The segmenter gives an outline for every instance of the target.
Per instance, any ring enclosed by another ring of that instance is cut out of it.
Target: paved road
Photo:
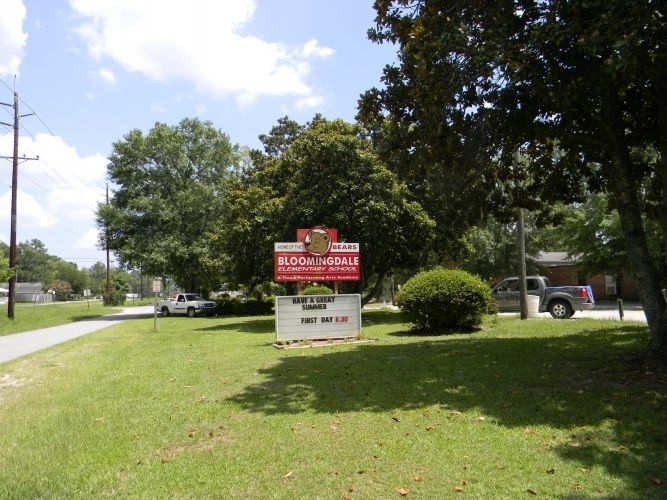
[[[20,357],[46,348],[93,332],[122,322],[128,319],[150,317],[153,313],[153,305],[125,308],[120,312],[89,320],[85,320],[58,326],[4,336],[0,336],[0,363],[12,360]]]
[[[600,303],[595,305],[594,311],[576,311],[574,315],[570,320],[575,320],[579,318],[591,318],[598,319],[621,320],[620,313],[617,304],[609,303]],[[646,318],[643,310],[640,304],[634,303],[628,303],[623,306],[623,321],[646,322]],[[548,311],[543,313],[538,313],[538,318],[552,318]],[[500,313],[504,315],[518,315],[518,313]]]

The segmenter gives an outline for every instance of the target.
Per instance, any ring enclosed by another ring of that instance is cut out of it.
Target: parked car
[[[595,303],[592,288],[588,286],[563,286],[553,287],[548,278],[541,276],[526,276],[526,287],[528,295],[539,296],[539,311],[544,312],[548,311],[553,318],[564,319],[571,317],[577,311],[592,310]],[[498,307],[498,311],[509,312],[520,312],[519,277],[508,277],[492,288],[491,294]]]
[[[205,300],[195,293],[178,293],[174,298],[168,299],[157,303],[156,308],[157,312],[166,317],[173,314],[182,314],[190,317],[194,317],[201,314],[215,314],[217,307],[217,303],[213,301]]]

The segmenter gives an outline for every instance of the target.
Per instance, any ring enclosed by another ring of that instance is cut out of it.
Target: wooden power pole
[[[16,283],[17,277],[16,273],[17,259],[16,225],[17,217],[17,195],[18,173],[19,157],[18,153],[19,135],[19,118],[34,114],[19,115],[19,101],[18,94],[14,91],[14,100],[13,104],[1,103],[0,104],[14,107],[14,120],[13,124],[2,123],[9,126],[13,126],[14,134],[13,155],[9,157],[4,156],[0,158],[12,159],[11,211],[10,245],[9,252],[9,267],[14,271],[9,279],[8,316],[9,319],[14,319],[14,315],[16,299]],[[23,156],[21,161],[34,160],[38,160],[40,157],[30,158]]]

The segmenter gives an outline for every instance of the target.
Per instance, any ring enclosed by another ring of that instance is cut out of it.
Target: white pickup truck
[[[190,317],[194,317],[201,314],[205,314],[210,315],[215,313],[217,305],[214,301],[203,300],[200,296],[194,293],[179,293],[174,297],[157,303],[156,307],[156,311],[165,317],[172,315],[176,315],[181,314]]]

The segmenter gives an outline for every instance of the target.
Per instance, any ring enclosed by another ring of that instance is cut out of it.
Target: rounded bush
[[[315,285],[306,287],[302,291],[302,295],[333,295],[333,290],[332,290],[326,286],[322,285]]]
[[[491,300],[490,290],[487,284],[477,276],[461,270],[451,270],[440,268],[419,273],[412,277],[402,286],[397,295],[397,304],[417,330],[440,331],[455,329],[472,329],[477,327],[481,324],[482,318],[487,311]]]

